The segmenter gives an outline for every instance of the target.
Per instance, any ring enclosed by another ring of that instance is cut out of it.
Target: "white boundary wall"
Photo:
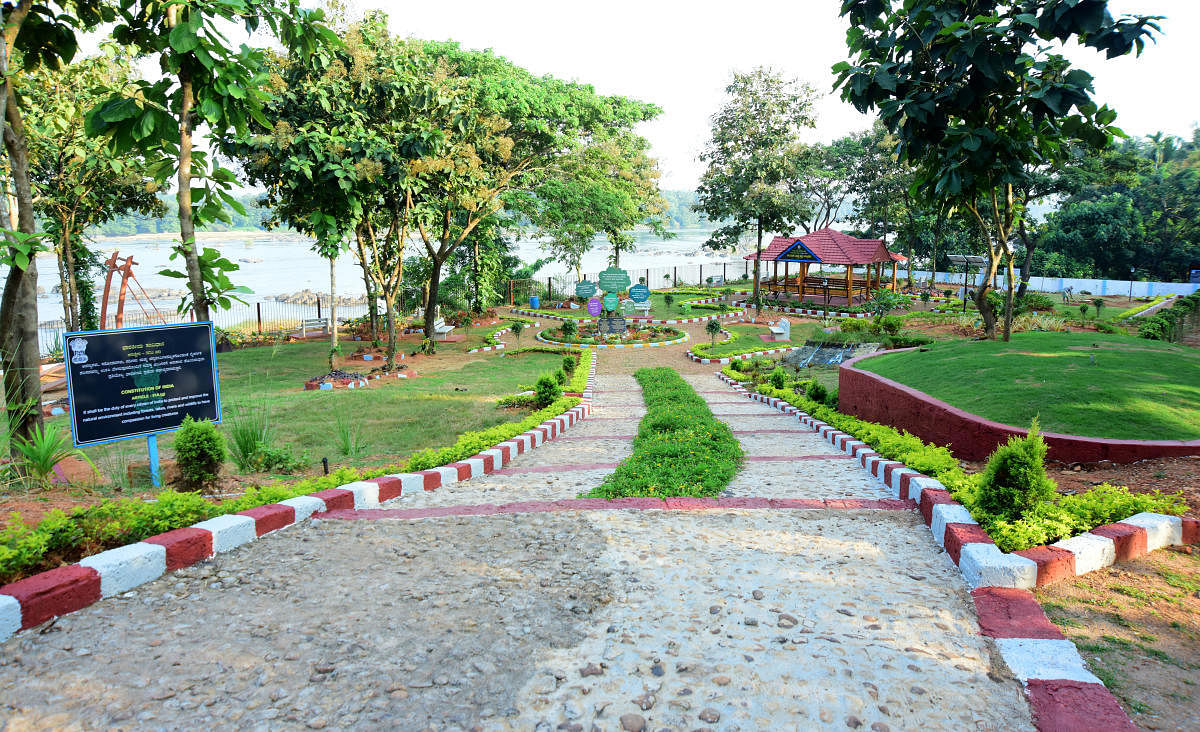
[[[1028,289],[1040,292],[1058,293],[1071,286],[1076,296],[1084,289],[1095,295],[1129,295],[1131,281],[1044,277],[1031,277]],[[1132,286],[1133,297],[1150,297],[1164,295],[1187,295],[1200,290],[1200,284],[1190,283],[1170,283],[1146,281],[1133,281]],[[959,272],[937,272],[936,282],[960,288],[963,281],[963,273]],[[914,278],[920,280],[928,280],[930,273],[926,271],[913,271]],[[973,286],[982,282],[984,276],[980,273],[970,276]],[[1006,287],[1006,276],[1001,275],[997,279],[998,287]]]

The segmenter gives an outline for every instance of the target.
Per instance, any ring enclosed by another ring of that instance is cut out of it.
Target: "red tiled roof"
[[[762,261],[786,261],[788,250],[799,241],[824,264],[841,265],[861,265],[879,262],[904,261],[903,259],[893,259],[894,255],[888,251],[881,239],[858,239],[842,233],[831,228],[825,228],[800,237],[775,237],[768,248],[764,250],[761,257]],[[750,260],[756,259],[753,252],[744,258]],[[794,261],[800,261],[799,257]]]

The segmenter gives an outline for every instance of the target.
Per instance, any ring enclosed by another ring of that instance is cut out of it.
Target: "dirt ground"
[[[1037,590],[1037,596],[1052,621],[1076,644],[1092,672],[1112,690],[1139,728],[1150,730],[1195,730],[1200,719],[1200,548],[1184,547],[1156,552],[1148,556]]]

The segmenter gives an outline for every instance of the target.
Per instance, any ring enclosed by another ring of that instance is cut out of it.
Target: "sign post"
[[[220,422],[221,412],[212,322],[204,322],[112,330],[65,333],[66,372],[73,444],[80,447],[146,436],[152,485],[161,486],[157,434],[179,429],[185,417]]]

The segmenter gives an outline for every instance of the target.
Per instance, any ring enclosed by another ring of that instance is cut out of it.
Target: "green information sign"
[[[611,311],[615,311],[619,305],[619,299],[617,295],[613,293],[609,293],[604,296],[603,301],[605,309]]]
[[[597,289],[596,284],[591,281],[584,280],[577,283],[575,289],[576,296],[582,298],[590,298],[596,293]]]
[[[598,274],[599,288],[609,293],[625,291],[631,285],[631,279],[629,275],[626,271],[616,268],[611,267]]]
[[[639,303],[647,301],[650,296],[650,290],[645,284],[638,284],[630,287],[629,290],[629,295],[632,300]]]

